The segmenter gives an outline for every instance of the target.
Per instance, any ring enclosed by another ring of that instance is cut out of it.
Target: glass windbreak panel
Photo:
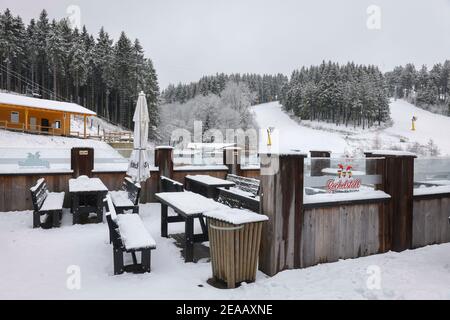
[[[44,148],[40,147],[26,148],[3,147],[5,148],[0,148],[0,173],[7,173],[48,172],[53,172],[70,170],[70,165],[71,149],[62,147]]]
[[[414,188],[423,188],[441,186],[450,185],[450,158],[446,157],[447,158],[416,158],[414,161]]]
[[[304,178],[305,194],[312,195],[323,193],[332,193],[355,192],[375,190],[377,185],[382,183],[381,167],[383,158],[306,158],[304,168]]]
[[[129,160],[132,154],[133,150],[132,148],[119,148],[115,149],[111,148],[107,148],[103,149],[95,149],[94,154],[94,169],[97,171],[126,171],[128,168]],[[154,166],[154,149],[148,149],[144,151],[150,164],[150,166]]]
[[[205,148],[193,149],[187,148],[185,149],[174,149],[173,153],[173,157],[174,165],[179,167],[186,166],[194,166],[217,165],[223,165],[223,153],[222,149],[213,149]]]
[[[260,161],[259,157],[257,153],[247,153],[247,154],[243,152],[241,155],[241,168],[245,169],[246,168],[251,169],[256,168],[254,169],[260,168]]]

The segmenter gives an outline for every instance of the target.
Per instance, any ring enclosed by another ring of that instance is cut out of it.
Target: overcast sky
[[[0,9],[10,8],[14,15],[20,15],[26,23],[33,17],[37,17],[44,7],[52,18],[68,17],[67,9],[73,4],[80,8],[81,23],[86,25],[90,33],[97,34],[102,25],[115,40],[123,29],[130,38],[139,38],[147,54],[153,61],[159,77],[160,86],[164,88],[170,83],[197,81],[201,76],[221,72],[282,73],[289,75],[295,68],[319,63],[323,60],[331,60],[343,63],[353,60],[357,63],[376,64],[384,71],[390,70],[393,66],[410,62],[430,65],[450,58],[450,0],[313,0],[153,0],[78,0],[0,0]],[[380,20],[374,11],[366,12],[371,4],[380,7]]]

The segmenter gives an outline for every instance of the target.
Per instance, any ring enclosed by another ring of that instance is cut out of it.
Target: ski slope
[[[299,150],[303,152],[308,152],[312,150],[330,151],[336,154],[361,155],[364,150],[375,149],[386,149],[407,150],[416,142],[422,145],[426,145],[430,139],[438,146],[442,156],[450,156],[450,118],[418,108],[403,100],[392,100],[390,104],[391,116],[393,122],[392,126],[385,128],[378,127],[364,130],[360,128],[346,127],[322,122],[302,121],[294,120],[284,111],[278,102],[274,102],[252,106],[257,124],[263,131],[271,127],[276,128],[272,137],[273,143],[272,150],[283,152],[288,152],[292,150]],[[260,146],[267,146],[267,134],[261,134],[260,139]],[[413,116],[417,116],[416,131],[411,131],[411,120]]]

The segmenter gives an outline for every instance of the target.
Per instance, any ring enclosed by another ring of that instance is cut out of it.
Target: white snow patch
[[[236,225],[246,224],[250,223],[266,221],[268,220],[268,217],[264,215],[255,213],[248,210],[237,209],[229,208],[225,208],[225,209],[210,211],[204,213],[204,216]]]
[[[313,195],[304,195],[304,204],[322,203],[335,202],[348,201],[363,200],[384,199],[388,199],[392,197],[381,190],[361,190],[357,192],[348,192],[326,193],[321,193]]]

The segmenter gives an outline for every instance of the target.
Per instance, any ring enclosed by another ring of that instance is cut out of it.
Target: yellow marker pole
[[[412,121],[412,129],[410,130],[415,131],[416,131],[415,125],[415,121],[413,119]]]
[[[270,129],[267,129],[268,139],[268,143],[267,144],[268,146],[272,146],[271,136],[270,131]]]

